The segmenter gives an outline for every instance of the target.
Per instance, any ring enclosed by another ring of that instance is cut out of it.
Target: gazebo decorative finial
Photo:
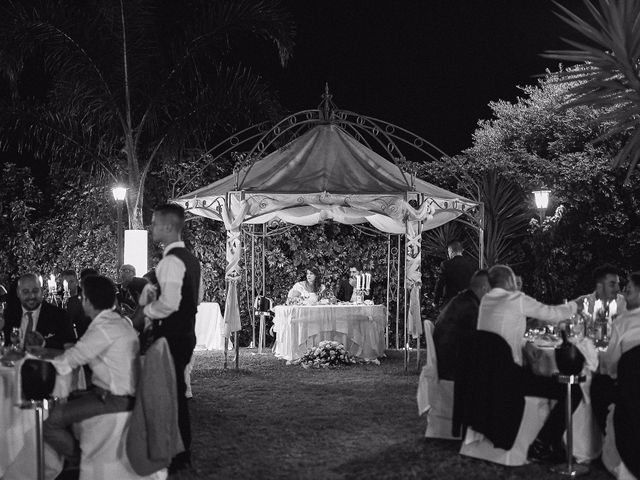
[[[322,120],[329,122],[331,119],[335,106],[332,101],[332,95],[329,90],[328,82],[326,82],[324,92],[321,97],[322,101],[319,107],[320,113]]]

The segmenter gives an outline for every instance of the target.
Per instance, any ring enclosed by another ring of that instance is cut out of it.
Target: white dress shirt
[[[26,330],[28,324],[28,320],[27,310],[22,306],[22,313],[20,329],[20,345],[24,347],[24,342],[25,338]],[[33,324],[32,325],[32,331],[36,331],[36,328],[38,323],[39,315],[41,310],[42,304],[40,304],[36,310],[31,311],[32,313]]]
[[[515,364],[522,365],[522,349],[526,327],[526,317],[532,317],[542,320],[559,322],[570,318],[577,310],[576,302],[555,306],[545,305],[519,291],[509,291],[502,288],[494,288],[483,296],[480,304],[478,318],[478,329],[495,333],[503,337],[511,348]]]
[[[144,313],[146,317],[153,319],[163,319],[167,317],[178,310],[181,302],[181,291],[186,268],[184,262],[175,255],[171,255],[167,256],[167,253],[174,248],[183,248],[186,246],[182,240],[168,244],[163,251],[163,257],[156,267],[156,274],[160,291],[160,297],[144,307]]]
[[[137,378],[137,366],[139,350],[139,345],[137,333],[126,318],[111,310],[102,310],[91,322],[87,330],[75,345],[53,360],[57,370],[60,374],[65,374],[82,365],[88,364],[92,371],[92,383],[116,395],[134,395]]]
[[[617,378],[617,367],[622,354],[628,351],[634,347],[640,345],[640,307],[630,310],[626,310],[613,322],[612,327],[611,336],[607,350],[603,353],[602,362],[606,373],[613,378]]]

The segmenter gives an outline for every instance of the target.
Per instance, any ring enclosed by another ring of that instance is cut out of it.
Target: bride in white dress
[[[325,285],[321,284],[319,271],[314,267],[309,267],[306,271],[306,277],[304,281],[297,282],[289,291],[287,295],[288,299],[301,298],[303,303],[308,304],[313,304],[317,303],[319,299],[319,295],[323,293],[325,289]]]

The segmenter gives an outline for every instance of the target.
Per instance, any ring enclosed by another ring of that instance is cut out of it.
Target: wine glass
[[[13,327],[11,331],[10,339],[12,347],[12,348],[16,350],[19,349],[20,341],[20,329],[17,327]]]

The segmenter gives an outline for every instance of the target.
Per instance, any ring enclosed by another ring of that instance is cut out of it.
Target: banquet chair
[[[74,433],[80,444],[81,454],[79,480],[138,480],[142,479],[155,480],[163,480],[167,478],[167,469],[163,469],[147,476],[139,476],[132,468],[126,452],[126,441],[131,412],[119,412],[95,416],[74,424]]]
[[[477,331],[470,336],[468,345],[463,349],[460,361],[456,368],[456,381],[454,387],[454,434],[461,425],[466,428],[459,454],[508,466],[518,466],[527,464],[528,449],[536,438],[550,412],[548,399],[524,396],[521,382],[522,374],[521,367],[514,363],[510,347],[502,337],[491,332]]]
[[[640,403],[640,345],[626,352],[620,358],[617,371],[618,391],[616,404],[609,407],[602,457],[602,462],[608,470],[620,480],[634,480],[640,478],[640,458],[637,454],[640,435],[640,413],[637,408]]]
[[[425,438],[454,439],[460,439],[460,436],[453,436],[452,428],[454,382],[449,380],[442,380],[438,378],[437,359],[433,337],[434,323],[426,319],[424,325],[427,359],[420,376],[417,394],[417,399],[419,415],[426,413],[427,424]]]

